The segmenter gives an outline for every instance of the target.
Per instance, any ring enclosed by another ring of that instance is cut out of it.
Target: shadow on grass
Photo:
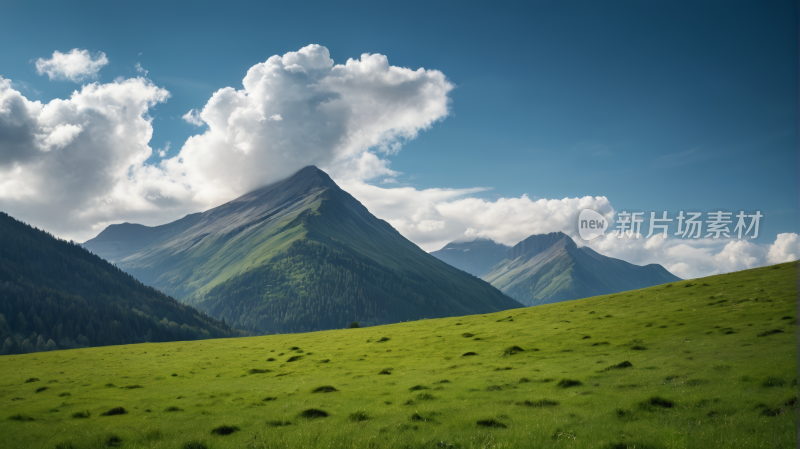
[[[501,422],[498,421],[494,419],[487,419],[485,420],[481,420],[477,421],[477,425],[482,427],[497,428],[507,428],[507,426]]]
[[[222,425],[213,429],[212,429],[211,433],[217,435],[224,436],[229,435],[241,429],[238,428],[240,427],[234,426]]]
[[[111,416],[127,414],[127,411],[122,407],[115,407],[101,414],[101,416]]]
[[[303,418],[309,419],[324,418],[329,416],[329,414],[323,410],[311,408],[306,410],[302,411],[299,416]]]

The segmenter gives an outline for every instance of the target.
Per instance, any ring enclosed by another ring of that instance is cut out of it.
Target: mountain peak
[[[273,199],[277,196],[281,196],[286,198],[303,196],[315,189],[328,188],[332,188],[339,189],[338,185],[332,180],[328,174],[313,165],[309,165],[299,170],[292,175],[284,179],[254,190],[228,203],[229,204],[236,204],[249,203],[253,201],[259,201],[266,196]]]
[[[508,258],[512,260],[524,255],[529,258],[534,256],[554,246],[559,245],[566,247],[575,247],[577,246],[571,238],[562,232],[553,232],[546,234],[539,234],[530,236],[517,244],[508,251]]]

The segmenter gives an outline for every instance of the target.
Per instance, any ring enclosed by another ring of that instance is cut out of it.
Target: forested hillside
[[[152,288],[142,284],[116,267],[78,245],[58,239],[49,234],[18,221],[4,213],[0,213],[0,337],[2,354],[21,353],[69,348],[147,342],[156,342],[237,336],[242,333]]]

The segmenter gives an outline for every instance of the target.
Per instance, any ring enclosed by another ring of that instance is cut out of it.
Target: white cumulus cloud
[[[325,47],[310,44],[296,52],[273,56],[249,69],[240,88],[226,87],[217,90],[202,108],[189,110],[182,119],[202,129],[169,158],[170,141],[158,150],[149,146],[153,133],[151,109],[171,94],[143,77],[86,85],[67,98],[44,103],[29,100],[0,76],[0,210],[61,236],[82,241],[92,237],[109,224],[130,221],[152,225],[170,222],[185,214],[208,209],[313,164],[327,171],[341,186],[412,241],[427,251],[438,249],[450,241],[481,236],[512,245],[533,234],[562,231],[576,239],[576,220],[581,209],[592,208],[610,219],[615,211],[606,196],[553,199],[532,199],[526,195],[489,201],[479,197],[486,187],[464,189],[395,187],[399,173],[390,168],[389,157],[402,149],[402,145],[449,114],[449,93],[454,87],[439,70],[402,68],[390,65],[387,56],[367,53],[336,65]],[[638,264],[659,263],[678,276],[688,278],[798,259],[800,255],[800,238],[795,234],[780,234],[773,245],[759,245],[748,241],[703,239],[620,239],[605,236],[588,243],[599,252]],[[66,55],[56,52],[50,60],[37,60],[37,69],[53,78],[80,79],[94,76],[107,61],[105,55],[76,49]],[[145,164],[154,152],[162,159],[155,165]],[[137,63],[138,73],[148,73]],[[376,180],[381,187],[366,182]]]
[[[440,71],[391,66],[386,56],[371,53],[336,65],[325,47],[312,44],[297,51],[271,57],[249,69],[240,88],[227,87],[217,90],[202,108],[190,111],[182,118],[195,126],[205,125],[203,132],[189,138],[171,158],[168,145],[155,151],[163,159],[156,165],[144,164],[154,151],[149,145],[153,132],[150,108],[168,99],[170,93],[145,78],[120,79],[108,84],[93,83],[82,87],[68,99],[58,99],[45,104],[29,100],[0,77],[0,209],[65,237],[85,241],[111,222],[132,221],[154,224],[176,219],[183,214],[213,207],[254,189],[282,178],[312,163],[343,179],[365,179],[396,176],[385,156],[399,150],[401,144],[448,115],[449,92],[453,86]],[[103,53],[93,57],[86,51],[77,49],[66,55],[56,52],[51,60],[37,62],[43,73],[75,80],[93,74],[108,61]]]
[[[526,194],[516,198],[502,198],[492,201],[468,196],[488,189],[479,187],[468,189],[432,189],[418,190],[411,187],[383,188],[368,184],[362,181],[337,179],[341,186],[361,201],[373,214],[386,220],[405,236],[427,251],[438,250],[448,242],[465,237],[485,237],[511,246],[531,235],[559,231],[575,236],[577,217],[581,209],[591,208],[610,218],[614,211],[606,197],[593,197],[531,200]]]
[[[141,78],[116,81],[112,83],[85,85],[68,99],[57,99],[45,104],[27,99],[12,87],[9,81],[0,77],[0,209],[14,216],[63,236],[81,238],[95,233],[103,224],[140,216],[158,209],[158,200],[148,200],[147,184],[139,183],[140,173],[146,171],[143,163],[152,153],[148,144],[153,131],[147,112],[152,106],[167,99],[170,93]]]
[[[76,82],[89,78],[97,78],[98,73],[101,68],[109,63],[105,53],[99,52],[95,55],[91,55],[88,50],[76,48],[67,53],[63,53],[55,51],[50,59],[39,58],[35,63],[37,71],[39,75],[47,74],[50,80],[59,79],[64,79]],[[141,68],[138,64],[136,68]]]
[[[335,177],[364,179],[396,174],[388,168],[388,160],[379,156],[399,149],[398,145],[448,115],[448,93],[454,87],[440,71],[402,68],[390,65],[387,57],[379,54],[364,54],[343,64],[334,64],[326,47],[310,45],[298,51],[272,57],[250,68],[243,80],[241,89],[229,87],[218,90],[201,110],[190,110],[183,118],[187,123],[209,126],[202,134],[189,138],[177,156],[165,162],[164,167],[182,183],[191,186],[194,195],[202,202],[212,204],[279,179],[309,164],[319,165]]]
[[[770,246],[767,256],[768,262],[774,264],[792,261],[800,259],[800,237],[795,233],[783,233],[778,235],[774,244]]]
[[[171,145],[171,143],[170,141],[166,141],[163,149],[159,149],[158,152],[159,157],[164,158],[169,150]]]

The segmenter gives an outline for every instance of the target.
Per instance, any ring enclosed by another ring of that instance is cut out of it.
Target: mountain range
[[[84,243],[85,247],[143,282],[198,308],[239,328],[257,332],[298,332],[345,327],[352,322],[373,325],[420,319],[493,312],[523,306],[486,282],[440,261],[406,239],[386,222],[375,217],[357,200],[336,185],[329,175],[310,165],[284,180],[262,188],[208,211],[189,215],[172,223],[153,227],[127,223],[109,226],[96,237]]]
[[[479,277],[526,306],[545,304],[642,288],[680,280],[658,264],[639,266],[617,259],[601,255],[587,246],[580,247],[566,234],[559,232],[531,236],[512,247],[506,246],[487,239],[477,239],[471,242],[454,242],[430,254],[466,272]]]
[[[4,213],[0,213],[0,345],[0,354],[28,353],[37,351],[146,342],[158,342],[239,336],[243,334],[191,307],[180,303],[155,289],[144,285],[111,264],[76,244],[58,239],[47,233],[20,222]]]

